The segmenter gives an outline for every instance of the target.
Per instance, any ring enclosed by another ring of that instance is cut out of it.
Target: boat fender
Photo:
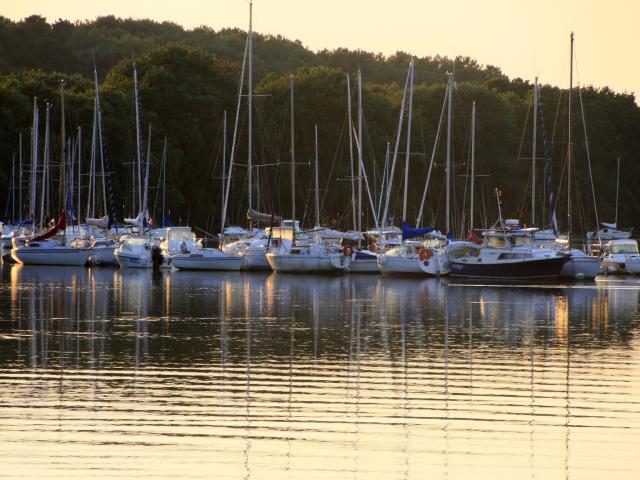
[[[419,257],[422,262],[431,258],[431,250],[427,248],[421,248],[419,252]]]
[[[153,246],[151,250],[151,254],[153,266],[155,268],[159,268],[163,262],[163,256],[161,250],[158,246]]]

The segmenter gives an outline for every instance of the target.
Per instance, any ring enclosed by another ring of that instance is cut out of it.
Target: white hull
[[[561,277],[570,278],[595,278],[599,272],[600,266],[600,261],[598,258],[587,256],[575,256],[565,263],[561,270],[560,275]]]
[[[91,250],[91,254],[89,260],[90,264],[96,266],[117,266],[118,262],[115,255],[115,251],[116,247],[114,245],[113,247],[94,249]]]
[[[610,274],[625,274],[640,275],[640,258],[636,257],[622,260],[614,260],[605,258],[602,262],[601,268]]]
[[[272,269],[276,272],[298,273],[307,272],[311,273],[318,272],[343,272],[348,270],[350,265],[350,257],[347,257],[342,254],[314,255],[283,253],[267,253],[266,257]]]
[[[216,254],[204,254],[197,253],[182,255],[176,255],[172,257],[171,264],[175,267],[182,270],[216,270],[239,271],[244,261],[242,257],[219,252]]]
[[[127,252],[123,252],[116,250],[115,252],[115,256],[120,267],[123,268],[153,268],[152,258],[150,253],[143,256]]]
[[[13,259],[17,262],[24,265],[47,265],[70,266],[85,266],[91,253],[90,249],[63,246],[59,247],[49,247],[49,248],[23,246],[12,249],[11,254]]]
[[[243,259],[242,266],[242,270],[270,270],[271,268],[270,264],[267,259],[266,254],[265,248],[250,248],[243,251],[238,255]]]
[[[381,273],[387,275],[406,275],[429,276],[438,276],[448,274],[448,270],[444,269],[439,255],[435,255],[426,260],[422,260],[417,256],[401,256],[384,254],[378,256],[378,263]]]
[[[351,261],[349,268],[349,272],[354,273],[380,273],[380,267],[378,266],[377,257],[370,258],[357,258]]]

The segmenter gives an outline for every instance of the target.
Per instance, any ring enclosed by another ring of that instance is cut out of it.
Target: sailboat
[[[632,234],[633,228],[628,228],[622,229],[618,228],[618,217],[619,195],[620,171],[620,156],[617,159],[617,172],[616,189],[615,212],[614,223],[609,223],[601,222],[600,224],[602,228],[595,232],[587,232],[587,238],[593,242],[604,242],[614,240],[618,240],[629,239]]]
[[[436,276],[448,274],[445,258],[445,246],[448,239],[432,228],[410,228],[407,223],[407,203],[410,153],[414,64],[413,59],[410,64],[401,107],[395,148],[386,198],[383,219],[387,218],[392,181],[395,168],[404,115],[405,104],[408,90],[409,96],[409,102],[407,129],[407,144],[406,148],[402,223],[402,244],[378,255],[378,263],[381,273],[389,275],[403,275]],[[447,89],[449,106],[451,105],[452,77],[450,75]],[[424,237],[421,241],[411,240],[417,237]],[[451,106],[449,110],[449,119],[451,119]],[[449,228],[447,211],[447,231]]]
[[[276,248],[271,248],[266,255],[267,260],[272,269],[276,272],[301,273],[306,272],[315,273],[344,272],[348,270],[351,260],[348,248],[344,250],[326,245],[321,238],[319,194],[318,147],[318,129],[315,125],[315,158],[314,162],[315,180],[315,238],[310,244],[297,244],[295,240],[295,231],[294,229],[291,242],[280,242]],[[291,133],[292,139],[291,158],[292,198],[292,217],[295,222],[295,166],[293,101],[294,97],[294,80],[291,76]]]
[[[61,144],[62,148],[61,157],[61,197],[63,208],[58,219],[52,228],[42,235],[32,237],[21,244],[18,239],[14,239],[11,254],[16,262],[27,265],[54,265],[81,266],[86,264],[91,252],[89,248],[73,246],[68,240],[67,233],[67,216],[73,215],[71,194],[69,195],[70,184],[68,180],[70,172],[71,157],[65,133],[64,89],[65,85],[63,81],[60,86],[61,104]],[[45,143],[45,155],[43,169],[41,200],[41,223],[44,217],[46,176],[48,172],[48,158],[49,154],[48,137],[48,118],[49,106],[47,106],[47,127]],[[35,188],[31,197],[35,199]],[[61,232],[60,238],[53,238]],[[32,185],[38,184],[34,178]],[[33,175],[35,175],[37,169],[34,169]],[[35,206],[35,201],[31,204]],[[33,206],[31,211],[35,211]]]
[[[169,266],[162,254],[160,244],[162,238],[152,235],[149,226],[148,193],[150,162],[151,125],[149,128],[146,163],[143,172],[142,151],[142,139],[140,133],[140,107],[138,94],[137,70],[134,62],[133,67],[136,126],[137,162],[137,173],[133,183],[137,185],[137,204],[140,209],[138,215],[134,218],[125,218],[125,222],[131,226],[132,232],[122,236],[118,247],[114,250],[114,255],[120,267],[125,268],[148,268],[164,266]],[[135,210],[135,194],[134,197],[134,212]],[[144,185],[142,179],[144,173]]]
[[[567,240],[556,237],[549,240],[547,231],[533,233],[535,240],[544,248],[556,252],[570,255],[569,260],[562,266],[560,277],[582,279],[587,278],[591,279],[596,277],[600,268],[600,260],[596,257],[589,255],[584,251],[571,246],[572,234],[572,180],[572,156],[573,152],[572,135],[572,105],[571,101],[573,90],[573,66],[574,36],[571,32],[570,39],[570,81],[568,97],[568,139],[567,162]],[[532,205],[532,223],[535,223],[535,175],[536,119],[538,91],[536,77],[536,83],[534,91],[534,107],[533,162]],[[552,211],[552,222],[554,226],[553,233],[555,233],[555,212]]]

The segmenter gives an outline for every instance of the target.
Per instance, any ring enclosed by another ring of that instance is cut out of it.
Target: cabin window
[[[611,248],[611,253],[616,254],[638,254],[638,246],[634,244],[622,244],[618,245],[612,245]]]
[[[515,237],[515,242],[514,242],[516,247],[532,247],[532,242],[530,238],[528,237]]]
[[[507,245],[506,241],[504,237],[492,236],[491,236],[487,238],[486,246],[492,247],[495,248],[505,248]]]

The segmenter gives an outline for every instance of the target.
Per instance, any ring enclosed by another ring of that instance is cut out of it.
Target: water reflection
[[[161,476],[256,478],[272,477],[391,478],[494,478],[497,471],[512,478],[580,478],[610,476],[636,478],[640,468],[634,459],[640,443],[640,376],[637,333],[640,284],[636,279],[608,280],[573,286],[476,286],[436,280],[397,279],[372,276],[309,277],[275,274],[172,272],[45,267],[37,268],[3,265],[0,286],[0,398],[3,471],[11,475],[22,471],[25,448],[37,444],[39,453],[31,459],[34,475],[93,477],[107,474],[125,477]]]

